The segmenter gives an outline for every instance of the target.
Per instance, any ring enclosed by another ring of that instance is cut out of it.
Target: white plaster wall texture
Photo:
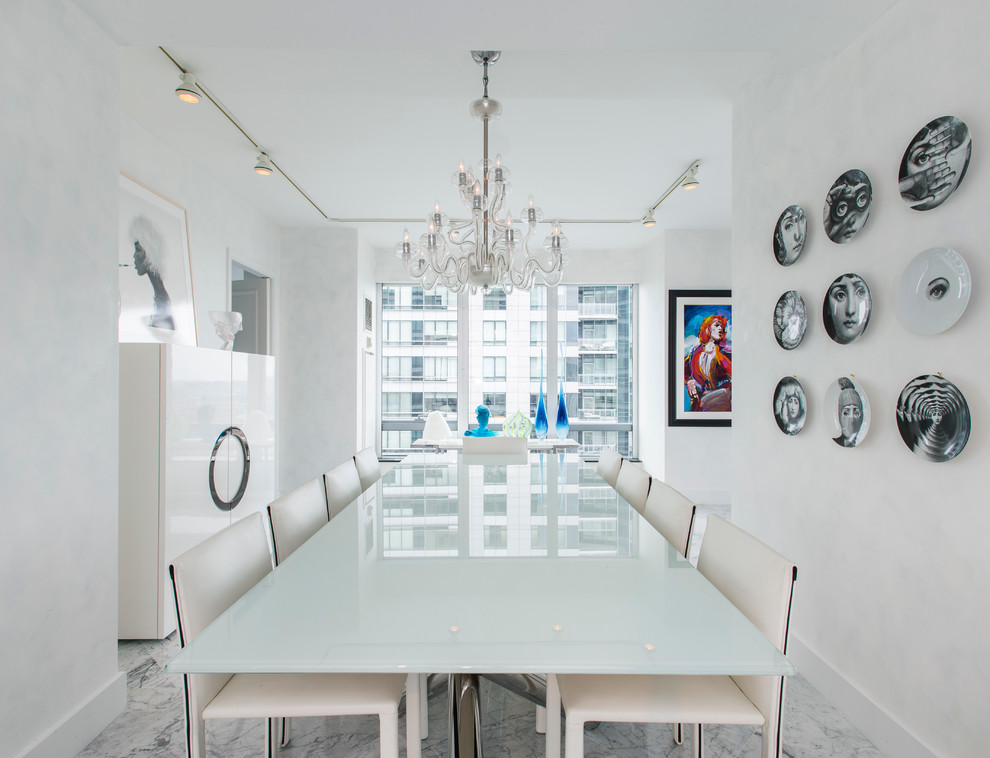
[[[226,310],[230,285],[227,276],[227,249],[231,248],[243,264],[253,264],[264,272],[277,272],[279,268],[279,228],[262,214],[215,181],[211,176],[122,113],[120,119],[120,165],[123,172],[186,209],[189,226],[189,241],[199,346],[217,348],[222,346],[209,317],[209,310]],[[273,282],[273,299],[271,332],[273,336],[273,354],[277,356],[278,334],[278,281]]]
[[[359,289],[357,232],[351,229],[333,228],[322,230],[283,229],[281,239],[281,288],[282,300],[279,390],[281,443],[280,489],[284,492],[322,473],[353,454],[357,450],[360,391],[357,384],[360,368],[357,358],[360,350],[357,334],[363,322],[357,323]]]
[[[124,706],[123,679],[117,676],[116,637],[117,452],[116,245],[118,96],[115,48],[111,40],[69,2],[5,2],[0,30],[0,119],[5,137],[0,142],[0,236],[5,274],[0,280],[0,321],[4,326],[0,416],[3,420],[0,438],[0,583],[4,617],[0,625],[0,756],[18,755],[35,746],[62,722],[120,681],[118,710]],[[82,737],[83,744],[117,714],[104,712]]]
[[[983,95],[990,59],[982,32],[990,18],[987,7],[960,0],[939,4],[938,13],[921,0],[903,0],[843,53],[798,71],[779,66],[764,73],[735,104],[732,261],[735,316],[733,517],[800,565],[792,634],[918,740],[917,755],[968,756],[984,755],[990,659],[985,655],[990,610],[982,598],[990,567],[985,538],[990,522],[986,499],[988,404],[985,379],[990,363],[981,335],[990,315],[990,300],[981,292],[990,275],[985,246],[990,234],[990,170],[982,156],[980,138],[990,120],[990,103]],[[931,119],[949,113],[965,120],[974,136],[974,156],[962,187],[942,207],[926,212],[911,211],[898,195],[897,174],[902,153],[917,130]],[[967,447],[956,460],[935,464],[916,456],[900,441],[894,407],[903,384],[919,374],[942,372],[967,396],[975,425]],[[897,285],[905,265],[919,251],[944,244],[966,256],[975,284],[968,310],[953,328],[935,337],[917,336],[902,326],[897,311]],[[869,329],[859,341],[842,347],[826,337],[819,313],[826,288],[835,277],[852,270],[866,277],[875,302]],[[858,166],[872,177],[874,206],[864,231],[845,246],[829,242],[820,224],[825,195],[839,173]],[[821,402],[829,382],[852,373],[869,395],[872,417],[869,435],[857,449],[841,448],[831,441]],[[794,202],[806,208],[811,238],[800,259],[788,268],[775,264],[770,239],[779,212]],[[778,348],[772,335],[771,318],[776,299],[787,289],[797,289],[807,301],[810,327],[802,345],[790,352]],[[796,374],[808,394],[809,415],[804,430],[793,439],[779,433],[771,413],[772,392],[779,378]],[[883,749],[882,724],[859,724]]]
[[[731,427],[666,427],[665,482],[696,502],[704,504],[726,504],[730,502],[731,480],[731,441],[733,436]],[[723,230],[702,231],[672,230],[666,233],[666,265],[664,287],[660,292],[663,333],[662,396],[656,399],[662,404],[662,423],[667,421],[667,388],[668,380],[666,354],[668,328],[668,291],[674,289],[732,289],[731,232]],[[737,321],[738,298],[734,292],[733,321]],[[735,412],[735,375],[733,381],[733,408]],[[733,322],[733,345],[736,339],[735,326]]]

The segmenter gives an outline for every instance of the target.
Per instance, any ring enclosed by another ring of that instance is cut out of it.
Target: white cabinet
[[[175,629],[174,605],[168,570],[171,559],[232,522],[264,507],[276,496],[274,357],[164,344],[120,344],[119,597],[118,636],[122,639],[161,639]],[[244,490],[238,502],[231,507],[243,483]]]

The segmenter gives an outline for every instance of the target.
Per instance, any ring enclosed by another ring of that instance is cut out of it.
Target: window
[[[507,513],[507,495],[504,493],[499,494],[485,493],[483,500],[483,508],[485,516],[505,516]]]
[[[485,321],[483,324],[483,341],[485,345],[506,345],[506,321]]]
[[[484,528],[484,547],[487,549],[507,549],[507,527],[503,525],[486,525]]]
[[[506,414],[506,392],[485,392],[483,395],[483,402],[489,409],[491,417],[504,417]]]
[[[544,345],[547,340],[547,325],[546,321],[534,321],[530,323],[530,345]]]
[[[483,359],[483,378],[487,381],[504,381],[506,377],[506,358],[503,356],[485,356]]]
[[[498,287],[483,295],[483,310],[488,311],[494,310],[497,311],[506,311],[506,296],[504,291]]]

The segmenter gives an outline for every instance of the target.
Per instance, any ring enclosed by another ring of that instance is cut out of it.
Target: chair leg
[[[683,744],[683,724],[677,722],[674,726],[674,740],[675,744],[679,746]]]
[[[568,719],[566,719],[565,740],[565,758],[583,758],[584,744],[584,721]]]
[[[279,744],[280,748],[286,747],[291,739],[291,720],[288,718],[280,718],[280,737]]]
[[[188,758],[207,758],[205,721],[201,718],[194,717],[187,713],[187,754]]]
[[[399,754],[398,733],[398,714],[396,710],[393,712],[379,714],[380,724],[380,754],[381,758],[398,758]]]
[[[420,739],[425,740],[428,736],[429,729],[428,724],[428,675],[424,673],[419,675],[420,709]]]
[[[535,729],[538,734],[545,734],[547,726],[547,712],[545,707],[541,706],[535,706]]]
[[[694,758],[704,758],[705,750],[704,751],[703,724],[696,724],[694,729],[693,750],[693,754]]]
[[[408,675],[406,685],[406,752],[407,758],[421,758],[421,738],[420,731],[422,722],[421,713],[424,704],[421,699],[422,692],[421,687],[421,682],[425,675],[412,673]]]
[[[281,739],[281,718],[270,718],[266,720],[266,748],[265,752],[266,758],[277,758]]]

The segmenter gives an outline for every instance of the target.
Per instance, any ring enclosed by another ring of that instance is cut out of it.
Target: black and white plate
[[[802,385],[795,377],[785,377],[780,380],[775,388],[773,406],[775,419],[778,426],[783,433],[790,436],[796,435],[802,430],[805,423],[807,412],[807,401]]]
[[[969,268],[963,257],[953,249],[945,247],[929,248],[918,254],[907,266],[902,275],[898,291],[898,301],[900,316],[907,327],[918,334],[933,335],[947,330],[961,317],[969,302],[971,291],[971,281]]]
[[[898,429],[906,445],[915,453],[934,462],[945,462],[957,456],[966,446],[971,432],[971,419],[969,407],[961,391],[951,382],[939,376],[930,374],[917,377],[905,385],[897,401],[896,414]]]
[[[807,326],[807,310],[804,300],[798,292],[792,290],[782,294],[776,304],[774,311],[773,327],[776,340],[781,347],[787,350],[791,350],[797,347],[803,339]]]
[[[857,447],[868,434],[870,423],[870,405],[863,386],[848,377],[840,377],[828,387],[824,402],[825,416],[830,426],[833,441],[844,447]]]
[[[972,141],[967,125],[955,116],[942,116],[931,121],[915,135],[905,152],[900,165],[898,180],[901,197],[913,210],[930,210],[942,204],[960,185],[967,171],[972,151]]]

